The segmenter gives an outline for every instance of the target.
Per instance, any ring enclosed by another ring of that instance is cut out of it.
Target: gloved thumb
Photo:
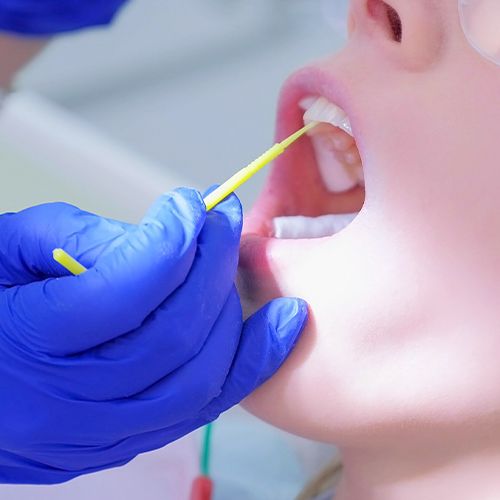
[[[209,404],[203,413],[203,421],[208,422],[213,421],[223,412],[240,402],[266,381],[279,369],[295,346],[308,318],[308,306],[303,300],[282,298],[272,301],[246,321],[242,334],[240,346],[229,374],[220,395]]]

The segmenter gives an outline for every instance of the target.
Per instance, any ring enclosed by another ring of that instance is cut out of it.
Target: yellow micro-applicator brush
[[[75,259],[62,249],[58,248],[53,250],[53,259],[70,272],[74,275],[78,275],[82,274],[88,270]]]
[[[318,122],[312,122],[290,136],[281,142],[276,144],[258,158],[235,174],[229,179],[203,199],[208,212],[230,195],[238,188],[250,179],[264,167],[270,163],[286,151],[286,149],[318,124]],[[53,258],[68,271],[75,275],[83,274],[87,269],[62,249],[58,248],[53,251]]]
[[[206,197],[205,196],[204,200],[208,212],[231,194],[238,188],[250,179],[264,167],[270,163],[286,151],[286,149],[318,124],[318,122],[312,122],[293,134],[289,137],[281,142],[276,144],[254,161],[236,173],[230,178]]]

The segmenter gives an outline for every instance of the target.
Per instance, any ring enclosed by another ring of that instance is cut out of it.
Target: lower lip
[[[270,242],[273,238],[266,237],[255,234],[244,234],[241,241],[240,252],[240,263],[239,261],[240,268],[247,269],[265,269],[269,270],[269,266],[266,249]]]
[[[295,250],[305,251],[313,245],[333,240],[337,235],[322,238],[312,239],[280,239],[253,233],[244,233],[241,242],[239,268],[244,272],[249,272],[254,277],[268,275],[279,263],[275,261],[272,256],[273,254],[272,249],[278,250],[280,254],[282,249],[288,253]],[[281,245],[287,245],[285,248]]]
[[[251,313],[266,302],[280,296],[279,286],[273,277],[273,272],[271,268],[271,263],[268,257],[269,253],[267,249],[271,239],[253,234],[247,234],[243,236],[240,249],[240,255],[237,284],[245,313]]]

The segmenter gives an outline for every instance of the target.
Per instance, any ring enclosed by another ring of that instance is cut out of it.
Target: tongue
[[[280,239],[305,239],[320,238],[334,235],[349,225],[355,218],[358,214],[355,213],[351,214],[330,214],[318,217],[293,216],[291,217],[278,217],[273,219],[273,229],[274,237]]]

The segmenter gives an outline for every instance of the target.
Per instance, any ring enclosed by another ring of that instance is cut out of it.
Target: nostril
[[[393,40],[399,43],[402,42],[403,31],[401,19],[397,11],[391,6],[382,0],[368,0],[367,5],[367,9],[370,16],[383,25],[390,35]]]
[[[395,9],[388,5],[387,6],[387,14],[389,22],[390,23],[394,38],[399,44],[402,40],[402,23],[399,15]]]

